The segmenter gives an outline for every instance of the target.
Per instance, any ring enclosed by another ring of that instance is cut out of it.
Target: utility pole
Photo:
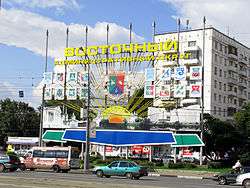
[[[203,40],[202,57],[202,86],[201,91],[202,89],[201,98],[201,112],[200,119],[201,139],[203,141],[204,124],[204,68],[205,52],[205,31],[206,19],[204,15],[203,20]],[[202,162],[203,154],[203,148],[201,145],[200,150],[200,165],[202,165],[203,161]]]
[[[43,85],[42,94],[42,103],[41,107],[40,120],[39,135],[39,146],[42,146],[42,142],[43,130],[43,114],[45,101],[44,96],[45,98],[45,92],[46,84]],[[46,34],[46,50],[45,65],[45,71],[43,72],[47,72],[47,68],[48,56],[48,44],[49,32],[47,29]]]
[[[90,63],[88,63],[88,91],[87,108],[87,117],[86,134],[86,138],[84,158],[84,172],[86,172],[87,174],[89,167],[89,153],[90,137],[89,133],[90,129]],[[88,29],[87,25],[85,31],[86,35],[85,48],[87,51],[87,46],[88,44],[87,45],[88,40],[87,42],[88,33]],[[85,57],[88,58],[87,54],[86,53]]]

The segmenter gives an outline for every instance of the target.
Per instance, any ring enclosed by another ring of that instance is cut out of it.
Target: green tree
[[[226,151],[227,153],[228,151],[232,158],[237,157],[238,152],[239,153],[244,142],[242,138],[241,134],[235,125],[231,122],[226,121],[222,121],[211,116],[206,116],[205,120],[204,129],[205,127],[204,133],[205,151],[207,156],[210,156],[212,152],[216,153],[217,157],[223,157]]]
[[[245,139],[249,144],[250,134],[250,103],[249,103],[244,106],[243,107],[240,111],[234,114],[234,118],[236,122],[237,127],[238,127],[242,134],[243,136],[244,134]]]
[[[36,111],[32,106],[31,108],[28,104],[21,102],[13,101],[9,99],[5,99],[0,101],[0,145],[4,145],[6,140],[8,136],[18,136],[22,137],[23,136],[31,137],[31,136],[35,137],[39,135],[39,131],[40,113]]]

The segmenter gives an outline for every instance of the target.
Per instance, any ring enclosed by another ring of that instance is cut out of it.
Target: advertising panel
[[[145,71],[145,81],[155,81],[155,70],[152,68],[147,68]]]
[[[178,66],[180,67],[175,67],[174,71],[175,69],[175,80],[185,80],[186,78],[186,67],[184,66]]]
[[[153,84],[149,85],[147,83],[144,87],[144,98],[155,98],[155,85]]]
[[[200,98],[201,96],[201,84],[200,83],[198,84],[191,84],[190,87],[191,88],[190,91],[190,97],[194,98],[198,98],[196,97]]]
[[[76,100],[77,98],[77,91],[75,87],[69,87],[66,92],[67,98],[69,100]]]
[[[53,73],[51,72],[44,72],[43,77],[44,75],[43,79],[43,83],[48,85],[51,84],[52,84],[53,77]]]
[[[185,98],[186,96],[186,85],[182,84],[176,84],[178,85],[174,85],[174,97],[177,98]]]
[[[160,88],[160,93],[159,94],[161,99],[169,99],[171,94],[170,85],[161,85]]]
[[[160,76],[160,80],[163,81],[171,80],[171,68],[166,68],[162,69],[162,72]]]
[[[202,78],[202,67],[200,66],[193,66],[191,67],[190,68],[190,80],[201,80]]]
[[[64,88],[63,87],[59,87],[55,89],[55,100],[63,100],[64,98]]]
[[[48,87],[48,89],[46,86],[44,94],[44,100],[52,100],[52,88]]]

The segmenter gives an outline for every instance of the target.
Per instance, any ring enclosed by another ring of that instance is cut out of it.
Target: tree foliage
[[[244,141],[239,130],[237,128],[232,122],[222,121],[211,116],[206,116],[206,118],[204,126],[204,141],[206,146],[205,149],[206,154],[210,157],[211,153],[215,153],[217,158],[218,157],[223,157],[226,152],[231,156],[229,157],[235,157],[240,150],[242,145],[243,145]]]
[[[5,142],[8,136],[18,136],[37,137],[39,134],[39,127],[40,117],[39,112],[36,112],[34,108],[29,106],[28,104],[22,102],[12,101],[10,99],[0,100],[0,145],[4,145]]]

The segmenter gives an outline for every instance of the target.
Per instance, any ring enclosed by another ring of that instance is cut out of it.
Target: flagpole
[[[42,146],[42,142],[43,130],[43,114],[45,101],[44,96],[45,98],[45,92],[46,84],[43,85],[42,94],[42,103],[41,107],[40,120],[39,135],[39,146]],[[43,72],[47,72],[48,55],[48,44],[49,32],[47,29],[46,34],[46,49],[45,64],[45,71]]]

